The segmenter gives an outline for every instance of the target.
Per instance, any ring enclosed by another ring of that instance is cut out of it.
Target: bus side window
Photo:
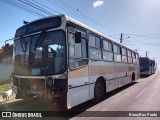
[[[135,65],[135,55],[133,51],[132,53],[132,60]]]
[[[81,43],[75,43],[75,34],[68,32],[68,39],[69,45],[68,43],[69,47],[69,65],[71,70],[74,69],[79,68],[79,67],[87,65],[88,61],[87,54],[87,39],[82,37],[81,39]]]
[[[139,57],[137,53],[136,54],[136,63],[139,64]]]
[[[103,60],[108,61],[113,61],[113,57],[112,48],[112,43],[107,40],[103,39]]]
[[[73,57],[76,56],[75,53],[75,35],[72,33],[68,33],[68,37],[69,47],[69,57]]]
[[[87,44],[87,39],[83,38],[82,37],[81,43],[82,41],[82,47],[81,45],[82,49],[82,58],[88,58],[87,49],[88,51],[87,47],[88,49]]]
[[[128,63],[132,63],[132,54],[130,50],[128,50]]]
[[[122,61],[121,54],[121,47],[115,44],[113,45],[114,57],[114,61],[117,62],[121,62]]]
[[[102,59],[101,46],[101,41],[100,37],[98,37],[92,34],[89,34],[89,48],[90,46],[89,51],[90,55],[90,59],[95,60],[101,60]]]
[[[127,63],[127,52],[126,48],[122,48],[122,62]]]

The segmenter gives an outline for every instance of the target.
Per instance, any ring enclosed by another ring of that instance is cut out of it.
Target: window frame
[[[102,53],[102,39],[99,35],[92,33],[94,32],[89,32],[88,35],[88,55],[90,56],[88,56],[90,60],[98,61],[102,61],[103,58]],[[101,57],[100,59],[95,59],[91,58],[90,51],[90,49],[95,49],[100,51]],[[92,35],[95,37],[95,46],[90,46],[90,39],[89,39],[91,34]],[[100,42],[100,48],[96,47],[96,38],[99,38]]]
[[[89,58],[88,45],[88,39],[87,35],[88,37],[87,29],[85,29],[79,26],[74,24],[75,23],[68,23],[66,29],[67,27],[66,31],[67,35],[67,39],[68,53],[68,67],[70,71],[84,67],[86,67],[87,66],[89,62]],[[82,39],[85,39],[86,41],[86,57],[88,58],[83,58],[83,54],[82,51],[83,53],[82,48],[82,41],[81,44],[81,57],[70,57],[69,47],[69,43],[68,34],[70,33],[75,35],[75,34],[78,30],[78,32],[82,31],[86,33],[86,36],[83,36],[83,34],[81,34]],[[86,64],[84,65],[73,68],[70,67],[70,60],[75,60],[73,59],[78,60],[76,59],[82,60],[78,62],[83,62],[83,60],[86,60]],[[71,31],[67,28],[69,27],[73,27],[75,31]]]
[[[114,57],[113,48],[113,43],[107,39],[105,38],[102,39],[102,57],[103,61],[112,62],[114,61]],[[110,53],[112,53],[112,61],[108,60],[105,60],[104,57],[104,53],[103,52]],[[108,42],[108,50],[104,49],[104,41],[107,42]],[[109,46],[111,43],[111,51],[109,50]]]
[[[132,63],[135,64],[136,64],[136,59],[135,52],[132,51]]]
[[[116,43],[113,43],[113,50],[114,62],[118,63],[122,63],[122,49],[121,51],[122,47]],[[115,61],[115,55],[120,55],[121,61]],[[114,51],[114,45],[118,46],[115,48],[117,48],[117,52]],[[119,51],[118,49],[119,47]]]
[[[79,58],[88,59],[88,46],[87,47],[88,41],[87,43],[87,38],[83,37],[81,38],[86,40],[86,55],[87,57],[85,58],[82,57],[83,56],[82,49],[82,41],[81,43],[81,57],[74,57],[70,57],[69,46],[70,48],[69,43],[68,35],[69,36],[68,34],[73,34],[75,37],[75,33],[68,31],[67,32],[68,47],[68,58],[73,58],[78,59]]]
[[[121,61],[124,63],[128,63],[128,56],[127,51],[128,49],[124,47],[121,47],[121,52],[122,58],[125,57],[126,57],[127,61],[125,62],[126,61]],[[125,54],[123,54],[123,50],[125,50]]]
[[[138,65],[139,63],[139,54],[137,53],[135,53],[136,59],[136,63],[134,63]]]
[[[101,43],[102,40],[100,36],[95,34],[91,32],[90,31],[88,35],[88,39],[89,43],[88,46],[91,47],[98,49],[102,50],[100,49],[102,49],[102,44],[101,46],[102,41]],[[95,46],[90,46],[90,39],[89,39],[91,34],[92,35],[95,37]],[[96,38],[99,38],[100,42],[100,48],[96,47]]]
[[[131,64],[133,64],[132,51],[129,49],[127,49],[127,56],[128,54],[127,58],[128,56],[127,60],[128,58],[128,63]],[[132,59],[132,62],[129,62],[129,58]],[[130,53],[130,54],[129,55],[129,53]]]

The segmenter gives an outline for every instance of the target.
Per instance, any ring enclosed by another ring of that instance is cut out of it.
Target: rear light
[[[68,85],[68,88],[71,88],[72,86],[73,85]]]

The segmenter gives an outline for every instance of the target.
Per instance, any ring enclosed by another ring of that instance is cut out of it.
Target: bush
[[[4,92],[10,89],[11,89],[11,83],[9,82],[0,82],[0,95]]]

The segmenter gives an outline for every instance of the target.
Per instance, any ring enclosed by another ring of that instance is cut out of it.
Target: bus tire
[[[104,88],[103,81],[100,79],[96,81],[94,89],[94,97],[92,101],[92,102],[97,103],[103,100],[104,94]]]
[[[132,82],[136,81],[135,80],[135,73],[132,73]]]

